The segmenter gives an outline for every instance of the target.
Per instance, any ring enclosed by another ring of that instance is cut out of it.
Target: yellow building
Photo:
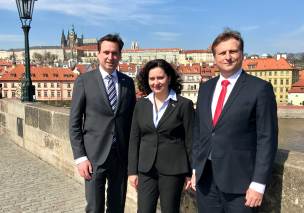
[[[285,58],[277,58],[279,59],[271,58],[255,58],[253,59],[244,59],[242,68],[248,73],[254,76],[256,76],[264,80],[269,81],[272,85],[276,96],[276,100],[278,104],[288,104],[288,92],[291,88],[293,83],[299,80],[299,70],[295,68],[291,65],[288,62]],[[218,75],[220,71],[216,70],[216,75]]]

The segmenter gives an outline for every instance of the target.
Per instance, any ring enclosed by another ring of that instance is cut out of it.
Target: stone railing
[[[53,107],[37,103],[22,103],[17,100],[0,99],[0,129],[2,134],[6,134],[12,141],[63,172],[65,174],[80,182],[83,182],[76,170],[69,141],[68,131],[69,109]],[[262,207],[259,212],[275,212],[284,212],[293,213],[304,212],[304,154],[282,150],[279,150],[276,159],[274,168],[272,181],[267,189]],[[187,192],[183,194],[182,212],[188,213],[197,212],[196,207],[195,194],[192,192]],[[135,212],[136,206],[136,192],[129,186],[127,195],[126,212]]]

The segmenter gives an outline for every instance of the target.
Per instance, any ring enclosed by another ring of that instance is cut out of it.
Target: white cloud
[[[15,0],[0,0],[0,11],[1,9],[6,10],[17,10],[17,8]]]
[[[79,0],[40,0],[35,3],[35,7],[34,11],[48,11],[55,12],[63,14],[70,16],[78,17],[89,23],[95,24],[99,22],[107,21],[111,20],[116,22],[135,21],[141,24],[146,24],[148,25],[155,22],[160,23],[165,22],[168,16],[163,15],[159,15],[157,9],[155,9],[155,6],[160,6],[171,1],[169,0],[102,0],[85,0],[87,1]],[[0,10],[17,10],[15,0],[0,0]]]
[[[23,42],[24,40],[23,33],[22,35],[8,34],[0,34],[0,42]]]
[[[181,35],[180,33],[170,32],[154,32],[153,35],[156,36],[158,40],[167,41],[176,41]]]
[[[288,32],[282,36],[287,37],[293,37],[304,36],[304,24],[300,26],[292,31]]]

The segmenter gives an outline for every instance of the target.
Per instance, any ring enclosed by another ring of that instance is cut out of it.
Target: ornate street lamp
[[[33,97],[35,94],[35,88],[32,84],[30,69],[30,63],[29,44],[29,40],[28,36],[30,28],[30,24],[32,19],[33,10],[35,1],[38,1],[36,0],[16,0],[16,2],[20,19],[22,24],[22,28],[24,32],[25,40],[25,80],[22,82],[21,101],[26,101],[31,102],[33,101]]]

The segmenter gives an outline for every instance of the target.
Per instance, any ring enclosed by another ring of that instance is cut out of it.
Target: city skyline
[[[207,49],[216,35],[228,27],[241,32],[245,42],[245,53],[256,54],[284,52],[304,52],[304,21],[301,9],[304,5],[303,1],[290,0],[287,5],[283,0],[270,0],[266,1],[258,0],[244,4],[244,1],[236,0],[227,2],[223,0],[215,2],[211,0],[200,1],[196,0],[183,1],[173,0],[118,0],[114,2],[109,0],[90,0],[86,1],[76,0],[37,0],[35,4],[33,19],[30,32],[30,46],[60,45],[61,30],[67,31],[73,24],[79,37],[83,34],[85,38],[98,38],[107,33],[119,33],[125,42],[125,48],[130,48],[131,41],[137,41],[141,48],[171,48],[194,49]],[[0,18],[2,22],[2,28],[0,32],[0,49],[24,48],[24,38],[15,2],[14,0],[0,0]]]

